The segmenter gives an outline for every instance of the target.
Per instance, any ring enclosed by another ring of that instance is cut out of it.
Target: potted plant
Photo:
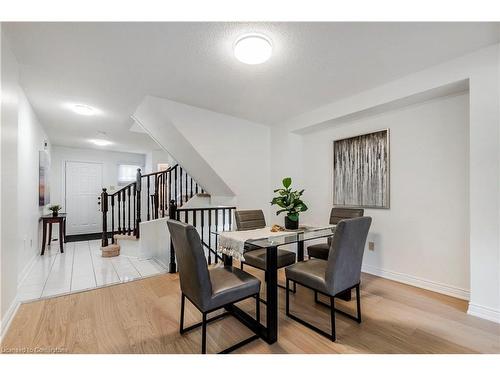
[[[285,219],[285,229],[298,229],[299,219],[299,213],[307,210],[308,208],[301,198],[304,190],[299,191],[295,190],[293,192],[290,187],[292,183],[291,177],[287,177],[282,180],[283,188],[275,189],[273,192],[279,194],[271,200],[271,205],[277,205],[282,208],[275,213],[278,215],[283,212],[287,212]]]
[[[58,216],[58,212],[60,211],[62,207],[59,205],[52,205],[47,208],[51,211],[52,211],[52,215],[53,217],[57,217]]]

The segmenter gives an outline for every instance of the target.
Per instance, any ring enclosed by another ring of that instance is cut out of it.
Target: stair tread
[[[116,233],[113,237],[117,240],[138,240],[135,236],[135,235],[117,234]]]

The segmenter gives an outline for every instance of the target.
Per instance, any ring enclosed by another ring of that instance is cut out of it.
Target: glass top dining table
[[[284,231],[280,234],[273,233],[268,237],[263,237],[248,239],[245,242],[245,247],[250,251],[259,248],[266,249],[266,326],[257,321],[247,313],[234,305],[227,306],[226,308],[230,313],[258,335],[269,344],[275,343],[278,339],[278,306],[277,259],[278,247],[297,243],[297,262],[304,261],[304,242],[324,238],[332,237],[335,232],[335,226],[329,226],[317,227],[307,226],[294,230],[288,230]],[[233,260],[231,256],[223,254],[224,266],[232,266]],[[223,235],[228,231],[212,231],[211,233],[217,236]]]

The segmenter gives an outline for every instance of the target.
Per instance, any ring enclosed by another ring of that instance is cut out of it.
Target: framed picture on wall
[[[49,155],[47,151],[39,151],[39,206],[44,206],[50,203],[50,159]]]
[[[389,129],[333,141],[333,204],[336,206],[364,208],[390,208],[389,159]]]

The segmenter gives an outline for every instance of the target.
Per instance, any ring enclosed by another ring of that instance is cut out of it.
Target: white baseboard
[[[469,307],[467,313],[470,315],[489,320],[498,323],[500,323],[500,310],[498,310],[472,303],[469,303]]]
[[[5,335],[20,305],[20,303],[16,297],[6,312],[0,323],[0,343],[2,342]]]
[[[32,269],[35,263],[38,258],[38,253],[35,253],[33,256],[24,268],[20,274],[18,278],[18,286],[22,284],[25,280],[28,275]]]
[[[1,320],[0,325],[0,342],[3,340],[4,336],[8,329],[10,325],[12,320],[16,313],[21,303],[20,302],[17,297],[17,292],[16,297],[7,310],[4,316]],[[22,284],[32,269],[38,258],[38,254],[36,252],[30,260],[26,265],[19,275],[17,284],[18,286]]]
[[[154,257],[152,257],[152,259],[168,271],[169,269],[169,264],[166,264],[158,258]]]
[[[418,277],[406,274],[391,271],[364,264],[361,271],[384,278],[392,280],[424,289],[447,295],[468,301],[470,297],[470,291],[460,288],[428,280]]]

